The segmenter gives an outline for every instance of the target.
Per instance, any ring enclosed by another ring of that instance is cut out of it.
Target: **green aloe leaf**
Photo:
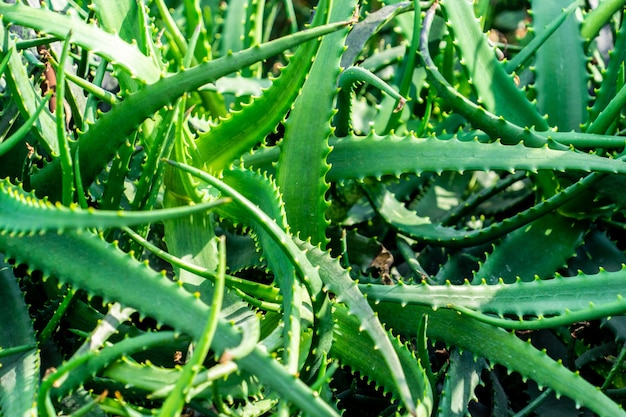
[[[530,344],[520,339],[514,334],[482,323],[453,311],[445,309],[433,311],[429,308],[403,306],[393,303],[377,303],[376,309],[380,317],[399,333],[409,336],[415,331],[416,318],[426,313],[429,317],[428,334],[429,338],[443,341],[450,345],[471,352],[475,355],[487,358],[490,362],[503,365],[510,371],[518,372],[524,377],[536,381],[540,386],[553,388],[557,395],[569,396],[579,406],[587,407],[599,415],[608,417],[625,416],[626,412],[607,396],[576,373],[570,371],[563,364],[552,359],[544,352],[538,350]]]

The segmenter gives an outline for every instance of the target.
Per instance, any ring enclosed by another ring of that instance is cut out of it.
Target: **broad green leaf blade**
[[[107,31],[118,34],[119,37],[127,42],[136,42],[139,50],[146,56],[153,57],[155,66],[158,67],[163,64],[155,60],[157,59],[154,42],[149,35],[152,28],[147,27],[148,23],[146,17],[141,8],[145,7],[143,3],[131,0],[94,0],[92,7],[96,11],[99,22]]]
[[[442,395],[439,405],[440,412],[437,417],[464,417],[471,401],[477,399],[476,395],[474,391],[481,381],[481,372],[486,366],[484,359],[476,359],[471,352],[467,351],[460,352],[457,348],[451,349],[450,356],[450,365],[443,384]]]
[[[387,175],[400,175],[404,173],[440,172],[447,171],[498,170],[506,171],[521,170],[533,172],[543,170],[621,173],[626,170],[626,165],[623,161],[575,151],[571,149],[556,150],[547,147],[537,148],[521,145],[505,145],[499,142],[485,143],[470,139],[460,139],[418,138],[412,135],[401,136],[393,134],[381,136],[371,132],[367,137],[353,135],[342,138],[331,138],[330,143],[332,150],[327,159],[331,166],[326,178],[330,182],[348,179],[378,178]],[[573,138],[572,142],[582,147],[622,148],[625,142],[624,138],[599,135],[581,135]],[[273,163],[278,160],[279,148],[267,148],[250,155],[244,155],[243,160],[245,165],[271,172]],[[548,142],[555,139],[566,144],[569,139],[563,134],[554,133],[545,137]]]

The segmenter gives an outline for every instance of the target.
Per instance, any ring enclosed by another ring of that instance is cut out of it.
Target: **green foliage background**
[[[316,6],[288,0],[70,1],[0,3],[0,252],[6,257],[0,271],[0,416],[289,415],[539,416],[622,415],[625,389],[624,212],[624,127],[626,37],[623,0],[603,0],[593,7],[582,1],[479,1],[456,0],[358,3],[354,0],[321,0]]]

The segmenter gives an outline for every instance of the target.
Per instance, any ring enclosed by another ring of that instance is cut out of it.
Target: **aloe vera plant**
[[[533,1],[528,5],[466,0],[360,3],[354,0],[322,0],[313,9],[296,2],[183,0],[179,1],[88,0],[35,4],[0,4],[0,131],[0,251],[5,259],[0,272],[0,416],[107,415],[406,415],[419,416],[624,415],[624,281],[624,127],[626,35],[622,1],[604,0],[594,9],[581,1]]]

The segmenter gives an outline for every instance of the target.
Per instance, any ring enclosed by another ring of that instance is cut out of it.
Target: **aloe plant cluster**
[[[624,128],[626,36],[622,0],[604,0],[595,5],[569,0],[519,2],[455,0],[359,3],[355,0],[321,0],[314,8],[290,1],[232,0],[225,3],[209,0],[78,0],[0,3],[0,132],[0,251],[5,257],[0,273],[0,416],[12,416],[336,415],[386,415],[439,416],[582,415],[621,416],[626,383],[623,374],[626,351],[624,243]]]

